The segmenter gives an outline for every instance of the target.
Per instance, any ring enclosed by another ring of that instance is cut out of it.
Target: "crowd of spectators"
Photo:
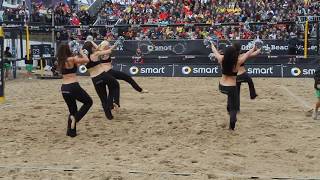
[[[111,29],[105,30],[93,30],[60,32],[58,37],[80,36],[84,39],[87,34],[92,34],[96,38],[100,39],[105,38],[114,38],[121,35],[127,39],[136,40],[159,39],[200,39],[213,34],[222,39],[253,39],[258,35],[263,39],[287,39],[292,33],[299,35],[304,30],[302,24],[254,25],[247,25],[251,22],[284,22],[293,21],[298,22],[300,16],[320,16],[320,2],[301,0],[199,0],[108,0],[98,12],[97,17],[101,24],[115,24],[115,23],[136,25],[143,24],[159,24],[163,25],[172,24],[182,24],[203,23],[207,24],[228,23],[240,23],[240,25],[234,26],[222,26],[218,27],[200,26],[186,26],[168,27],[164,26],[140,28],[123,28],[117,29],[116,33],[111,33]],[[96,19],[89,16],[86,10],[76,12],[64,4],[61,3],[54,8],[55,16],[55,23],[58,25],[85,25],[92,24]],[[51,21],[51,8],[46,9],[39,5],[34,5],[31,17],[32,22],[42,20]],[[8,15],[8,19],[21,18],[28,12],[21,9],[14,10],[10,9]],[[315,35],[315,28],[311,23],[309,31],[311,35]]]
[[[286,24],[276,25],[262,25],[248,26],[247,22],[275,22],[298,21],[300,16],[320,16],[320,6],[319,2],[315,2],[306,4],[304,0],[256,0],[244,1],[222,0],[213,0],[209,1],[203,0],[199,1],[195,0],[184,0],[168,1],[146,0],[144,1],[135,1],[130,4],[125,4],[126,8],[120,15],[125,24],[150,24],[154,23],[165,24],[178,24],[201,23],[211,24],[220,23],[230,23],[239,22],[243,25],[237,26],[226,26],[217,28],[203,27],[168,27],[146,28],[138,30],[130,29],[124,34],[127,39],[170,39],[175,38],[200,39],[212,34],[214,34],[220,38],[239,39],[253,39],[258,33],[262,39],[285,39],[289,37],[291,33],[299,34],[304,28],[295,24],[291,25]],[[314,35],[315,28],[311,26],[310,30]]]
[[[95,19],[89,16],[89,15],[85,8],[78,10],[74,8],[69,8],[68,4],[60,3],[53,7],[47,7],[43,4],[34,2],[31,4],[31,11],[28,10],[28,7],[21,5],[16,8],[4,8],[4,11],[2,19],[3,21],[20,22],[38,23],[45,24],[52,24],[52,12],[54,12],[55,25],[88,25],[93,23]]]

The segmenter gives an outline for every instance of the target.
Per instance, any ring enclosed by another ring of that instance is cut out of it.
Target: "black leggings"
[[[247,72],[246,72],[242,74],[237,76],[237,84],[239,100],[240,102],[240,95],[241,83],[243,82],[247,82],[249,87],[250,97],[252,99],[256,98],[257,95],[254,87],[254,83],[253,83],[252,79]]]
[[[235,86],[227,86],[221,85],[219,82],[219,88],[220,92],[227,95],[228,96],[227,105],[227,110],[229,114],[230,118],[230,122],[229,127],[230,129],[234,130],[236,121],[237,121],[237,112],[239,111],[240,105],[238,96],[237,87]]]
[[[68,107],[70,115],[72,115],[74,116],[76,121],[79,122],[85,115],[89,110],[93,103],[92,99],[91,98],[86,92],[86,91],[81,88],[78,82],[74,83],[68,84],[63,84],[61,87],[61,89],[62,95]],[[76,101],[80,101],[83,104],[79,110],[78,110]]]
[[[102,105],[108,119],[111,113],[112,112],[110,112],[113,107],[113,99],[117,99],[117,97],[121,97],[120,96],[120,87],[118,81],[112,76],[107,73],[104,72],[99,75],[95,77],[92,78],[92,81],[94,85],[96,91],[101,101]],[[120,105],[119,98],[118,99],[119,100],[114,103],[116,103],[119,105]],[[109,94],[107,92],[106,86],[108,86],[108,90]]]
[[[119,80],[123,80],[130,84],[136,91],[141,92],[142,92],[142,88],[135,82],[133,78],[125,73],[111,69],[111,70],[108,71],[107,73],[108,73],[115,78]]]

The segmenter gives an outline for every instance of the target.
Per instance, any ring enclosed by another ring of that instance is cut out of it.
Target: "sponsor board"
[[[199,63],[206,64],[210,64],[211,62],[208,56],[212,52],[210,48],[206,48],[206,47],[201,39],[196,40],[152,40],[146,41],[126,40],[123,47],[115,50],[112,55],[117,59],[117,63],[124,63],[124,64],[133,62],[132,57],[136,55],[139,48],[143,57],[145,63],[155,64],[160,63],[167,64],[186,63],[195,64]],[[263,40],[264,44],[263,45],[264,49],[267,49],[270,53],[261,54],[256,57],[250,58],[248,62],[260,64],[286,64],[289,60],[288,53],[288,42],[281,40]],[[252,48],[252,40],[236,40],[241,45],[241,49],[243,52],[247,51]],[[308,52],[309,55],[316,55],[317,53],[316,49],[317,43],[314,39],[309,41],[310,46]],[[219,41],[220,47],[219,49],[223,51],[224,48],[230,45],[230,43],[224,40]],[[298,52],[297,56],[303,56],[303,46],[298,46]],[[303,61],[296,61],[302,63],[306,61],[303,58]],[[313,57],[308,57],[309,60],[313,59]],[[302,58],[297,57],[298,60]],[[97,40],[96,43],[100,43]]]
[[[312,78],[317,68],[317,65],[313,65],[312,64],[308,65],[287,65],[283,66],[283,76],[286,77],[293,77]]]
[[[253,77],[281,77],[282,75],[282,70],[281,65],[246,65],[245,68],[246,66],[247,73],[251,75]]]
[[[181,77],[216,77],[221,76],[221,69],[220,65],[217,65],[213,64],[211,65],[176,65],[174,68],[175,71],[174,76]]]
[[[37,60],[41,59],[41,54],[42,56],[41,52],[41,48],[42,49],[41,45],[31,45],[31,55],[33,60]]]
[[[52,52],[52,50],[51,45],[47,44],[39,44],[37,45],[31,45],[31,53],[33,60],[38,60],[42,58],[51,58]]]
[[[221,77],[221,69],[220,65],[214,64],[200,64],[198,65],[192,64],[138,64],[113,64],[113,70],[121,71],[131,76],[162,77]],[[312,78],[318,66],[312,64],[308,65],[268,65],[263,64],[259,65],[245,65],[248,74],[253,77],[285,77],[306,78],[310,77]],[[88,73],[78,73],[81,75],[88,75]]]
[[[167,77],[171,77],[173,74],[173,66],[171,65],[166,65],[156,64],[150,65],[152,64],[142,65],[138,65],[122,64],[122,71],[132,76],[152,76]]]

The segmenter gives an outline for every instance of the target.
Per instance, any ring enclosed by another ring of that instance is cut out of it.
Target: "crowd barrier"
[[[120,71],[124,72],[132,76],[157,77],[221,77],[221,66],[217,64],[143,64],[114,64],[113,68]],[[287,78],[312,78],[317,68],[317,65],[311,64],[257,64],[253,65],[246,65],[247,72],[253,77],[264,77]]]

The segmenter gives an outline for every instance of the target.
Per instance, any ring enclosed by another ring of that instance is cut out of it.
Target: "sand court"
[[[313,83],[313,79],[253,78],[258,96],[256,100],[250,100],[247,85],[243,83],[241,91],[241,108],[235,132],[228,131],[228,117],[226,109],[226,96],[218,92],[218,78],[135,78],[142,87],[149,90],[149,94],[139,94],[127,84],[121,81],[121,111],[115,114],[115,119],[110,121],[105,118],[101,105],[90,78],[80,77],[80,84],[94,100],[93,107],[77,126],[78,134],[76,138],[66,137],[67,108],[60,93],[60,80],[30,80],[18,79],[6,83],[6,104],[0,105],[0,178],[7,179],[179,179],[229,179],[233,177],[244,179],[255,176],[267,179],[274,177],[293,177],[320,178],[320,120],[314,120],[306,113],[315,102]]]

